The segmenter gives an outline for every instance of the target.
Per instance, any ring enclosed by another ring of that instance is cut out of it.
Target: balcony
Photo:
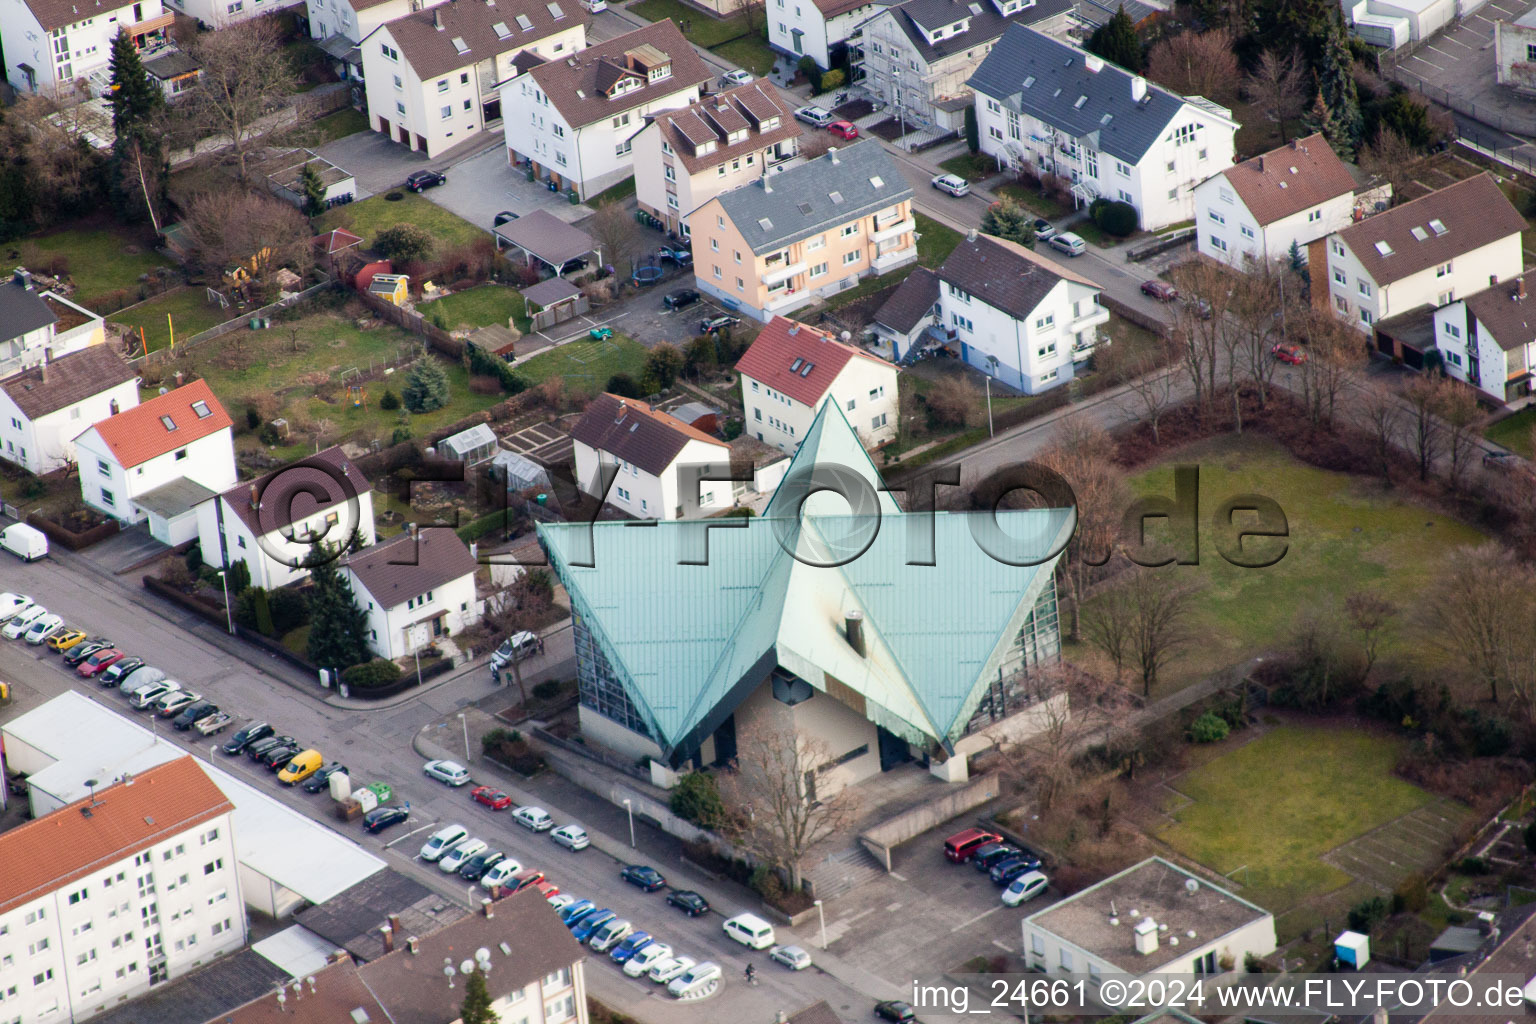
[[[917,252],[915,243],[904,248],[889,250],[878,254],[874,257],[873,264],[875,271],[882,272],[916,258]]]
[[[803,261],[777,267],[777,269],[766,270],[762,277],[763,285],[770,287],[805,272],[808,268],[808,264]]]
[[[1095,303],[1079,316],[1072,318],[1068,323],[1068,329],[1074,333],[1108,322],[1109,317],[1109,309]]]
[[[814,297],[812,292],[805,289],[786,288],[776,292],[770,292],[764,301],[764,310],[769,311],[775,311],[803,304]]]
[[[909,215],[906,219],[893,223],[887,227],[882,227],[877,223],[875,233],[871,236],[871,240],[876,243],[895,238],[906,232],[915,231],[915,218]]]

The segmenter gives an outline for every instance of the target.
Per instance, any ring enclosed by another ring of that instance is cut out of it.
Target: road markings
[[[1449,59],[1455,60],[1456,59],[1455,55],[1450,54],[1447,52],[1440,49],[1433,45],[1426,45],[1426,49],[1431,50]]]
[[[1001,949],[1006,953],[1014,953],[1011,947],[998,940],[993,940],[992,944]]]
[[[435,827],[438,823],[434,821],[405,834],[385,844],[386,849],[393,847],[396,844],[421,832]]]
[[[894,912],[899,909],[904,905],[899,901],[888,904],[885,909],[888,912]]]
[[[957,932],[972,925],[1004,908],[1000,904],[987,911],[973,917],[952,928],[951,933]]]
[[[889,876],[904,883],[908,881],[906,877],[894,871],[889,871]]]

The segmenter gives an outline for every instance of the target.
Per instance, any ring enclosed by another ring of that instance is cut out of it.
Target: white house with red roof
[[[731,446],[639,400],[603,393],[590,403],[580,420],[571,428],[577,484],[582,491],[636,518],[667,520],[689,518],[689,503],[684,498],[695,486],[699,512],[706,514],[730,508],[733,504],[731,480],[695,480],[684,467],[702,465],[725,465],[731,463]]]
[[[822,405],[830,399],[837,403],[867,450],[895,439],[899,417],[898,370],[891,364],[813,327],[784,317],[773,317],[735,366],[740,375],[746,419],[745,432],[784,451],[794,453]]]
[[[74,439],[84,503],[128,525],[151,518],[151,532],[162,542],[173,545],[192,539],[198,530],[194,506],[237,480],[231,420],[206,383],[200,379],[97,422]]]

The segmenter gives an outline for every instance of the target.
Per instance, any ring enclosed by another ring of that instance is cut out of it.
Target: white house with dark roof
[[[947,346],[969,365],[1026,394],[1038,394],[1071,379],[1092,354],[1097,342],[1097,326],[1108,321],[1109,311],[1098,303],[1099,285],[1059,263],[1042,258],[1016,243],[971,231],[939,268],[941,318]]]
[[[939,301],[939,280],[931,269],[919,266],[899,284],[887,300],[875,313],[869,327],[872,334],[873,350],[883,358],[899,363],[921,348],[931,347],[947,339],[947,334],[942,328],[942,308]]]
[[[766,325],[735,366],[740,378],[745,416],[745,433],[792,455],[797,450],[822,406],[830,402],[838,407],[866,449],[872,449],[895,438],[899,423],[898,371],[893,365],[815,328],[784,317],[775,317]]]
[[[105,343],[105,334],[102,317],[51,291],[40,288],[28,271],[18,267],[0,286],[0,378],[87,347]]]
[[[86,504],[129,525],[151,516],[139,499],[150,499],[156,489],[186,481],[213,492],[228,486],[238,479],[232,439],[232,421],[204,380],[198,380],[98,421],[74,438],[82,497]],[[179,544],[195,535],[195,514],[189,505],[169,516],[160,515],[163,525],[158,540]],[[153,502],[163,513],[164,501]]]
[[[952,131],[963,130],[965,110],[973,105],[973,94],[967,82],[1010,24],[1030,25],[1043,32],[1060,35],[1072,24],[1073,0],[910,0],[877,10],[858,27],[859,41],[855,47],[854,78],[863,73],[861,84],[894,111],[899,104],[905,116],[921,127],[935,126]]]
[[[405,14],[375,28],[360,43],[370,128],[430,158],[479,134],[488,123],[503,116],[501,85],[519,74],[514,58],[527,53],[546,60],[559,59],[586,47],[586,15],[577,0],[506,0],[494,5],[475,0],[441,3]]]
[[[253,18],[274,14],[280,11],[304,7],[304,0],[165,0],[169,5],[182,14],[195,19],[217,30]]]
[[[730,463],[730,447],[721,441],[641,401],[603,393],[593,400],[569,433],[573,441],[576,481],[581,491],[635,518],[666,520],[686,518],[689,508],[685,498],[692,479],[682,467],[701,465],[724,465]],[[728,480],[698,482],[695,500],[704,514],[731,508],[732,483]]]
[[[1361,221],[1312,244],[1312,301],[1328,303],[1337,316],[1374,335],[1381,350],[1408,359],[1407,354],[1373,326],[1426,305],[1438,308],[1496,283],[1520,276],[1524,272],[1521,235],[1527,223],[1486,171]]]
[[[480,620],[482,606],[476,595],[475,573],[478,567],[475,557],[453,530],[446,528],[410,529],[394,538],[346,555],[340,562],[341,571],[350,583],[356,603],[367,614],[370,649],[379,657],[389,659],[402,658],[431,645],[435,639],[457,633]]]
[[[139,405],[137,373],[109,346],[100,344],[49,360],[0,380],[0,457],[38,476],[75,462],[74,440],[85,426]]]
[[[333,59],[345,78],[361,80],[363,76],[360,42],[382,24],[411,13],[414,7],[430,6],[409,0],[306,0],[306,13],[309,33]]]
[[[669,18],[592,45],[579,54],[547,59],[501,87],[505,139],[511,164],[532,167],[536,178],[554,180],[559,188],[575,191],[584,199],[633,175],[633,142],[651,114],[694,104],[715,74]]]
[[[1304,257],[1311,242],[1348,227],[1356,209],[1356,180],[1319,132],[1225,169],[1195,187],[1197,246],[1199,253],[1242,270],[1247,262],[1286,259],[1295,243]]]
[[[1434,338],[1446,374],[1471,385],[1501,405],[1519,407],[1531,404],[1536,371],[1536,282],[1536,269],[1509,280],[1505,280],[1438,308],[1433,314]]]
[[[231,486],[197,505],[197,533],[205,564],[223,568],[244,560],[250,572],[252,585],[270,590],[307,577],[309,571],[303,564],[316,540],[333,547],[344,546],[356,534],[365,546],[375,542],[371,484],[336,445],[251,481]]]
[[[981,150],[1011,168],[1028,166],[1069,179],[1082,206],[1099,197],[1127,202],[1137,209],[1141,228],[1152,230],[1194,218],[1194,186],[1232,165],[1237,127],[1228,110],[1202,97],[1180,97],[1092,54],[1023,25],[1010,25],[968,82],[974,92]]]
[[[824,71],[841,62],[845,52],[858,44],[849,42],[857,35],[858,26],[891,0],[771,0],[764,7],[770,47],[796,61],[803,56],[810,56]]]
[[[108,68],[112,41],[121,32],[127,32],[139,51],[150,51],[165,44],[175,15],[156,0],[86,4],[75,0],[0,0],[0,46],[4,55],[4,70],[7,81],[20,92],[50,94],[70,91],[74,84]]]

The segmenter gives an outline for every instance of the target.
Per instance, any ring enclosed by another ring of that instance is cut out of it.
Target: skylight
[[[835,204],[840,204],[844,202],[844,197],[840,191],[833,191],[829,193],[830,200]]]
[[[803,378],[807,377],[813,368],[815,364],[808,361],[799,372],[799,375]]]
[[[1112,119],[1113,115],[1106,113],[1101,117],[1100,122],[1101,126],[1104,125],[1108,125]]]
[[[1448,229],[1440,219],[1434,219],[1429,222],[1429,228],[1437,235],[1442,235],[1447,233]]]
[[[1416,226],[1411,229],[1411,233],[1414,238],[1420,242],[1427,240],[1429,236],[1427,231],[1422,226]]]
[[[1031,75],[1025,78],[1022,84],[1024,88],[1031,88],[1035,81],[1036,81],[1035,76]]]
[[[192,408],[199,419],[206,418],[212,415],[211,410],[206,401],[198,400],[192,404]]]
[[[469,52],[469,47],[465,40],[461,37],[453,37],[451,41],[460,55]]]
[[[161,415],[160,419],[164,427],[169,431],[174,431],[178,427],[170,415]]]
[[[1386,241],[1379,241],[1375,243],[1375,248],[1381,256],[1390,256],[1393,252],[1391,247]]]
[[[531,31],[533,27],[531,20],[524,14],[519,14],[515,19],[520,29],[524,31]]]
[[[565,17],[563,10],[557,2],[550,2],[546,4],[547,8],[555,20],[559,20]]]
[[[762,230],[771,230],[773,226],[771,219],[765,217],[758,220],[758,224]]]
[[[492,26],[499,39],[505,39],[509,38],[511,34],[511,30],[505,22],[497,22]]]
[[[803,358],[796,357],[792,363],[790,369],[792,373],[797,372],[804,362]]]
[[[872,187],[879,189],[884,187],[883,179],[879,176],[872,176],[869,180]]]
[[[1074,104],[1074,109],[1081,109],[1086,104],[1088,97],[1084,94],[1079,97]]]

